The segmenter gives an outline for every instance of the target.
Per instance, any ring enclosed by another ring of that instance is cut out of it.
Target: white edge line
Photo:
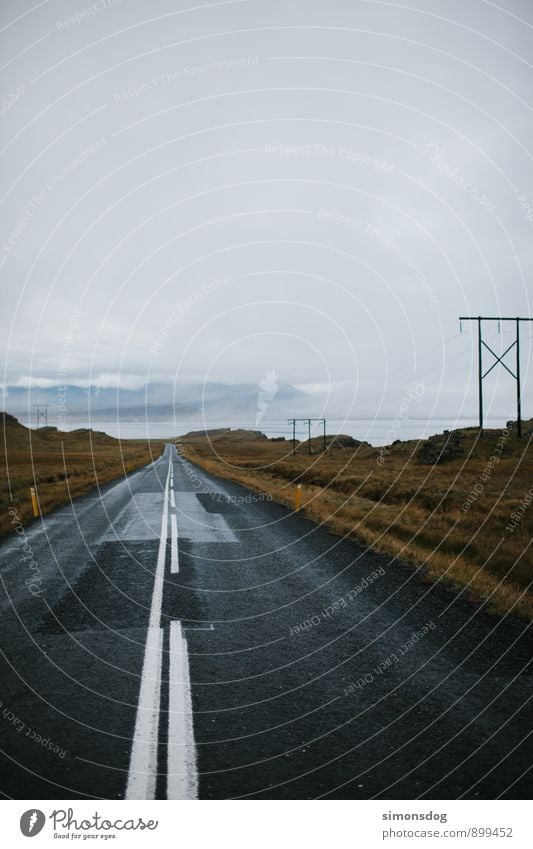
[[[187,642],[183,634],[180,620],[170,622],[170,634],[168,744],[167,795],[167,799],[189,800],[198,798],[198,779],[192,713],[192,704]]]
[[[160,626],[168,528],[168,495],[170,472],[170,462],[166,480],[160,540],[143,665],[127,785],[125,798],[129,800],[136,799],[146,800],[155,798],[156,788],[162,657],[162,630]]]

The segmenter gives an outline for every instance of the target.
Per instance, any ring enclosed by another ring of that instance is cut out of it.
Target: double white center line
[[[168,720],[168,750],[167,799],[196,799],[198,794],[198,786],[192,715],[192,705],[187,644],[180,621],[172,621],[170,627],[169,711]]]
[[[176,514],[171,514],[171,560],[170,569],[171,573],[175,574],[179,572],[178,538],[177,521]]]
[[[126,793],[126,799],[155,799],[157,780],[163,649],[163,632],[161,620],[168,528],[168,514],[169,490],[173,477],[171,454],[165,486],[160,540],[143,665],[139,697]],[[192,799],[197,797],[198,787],[192,717],[192,705],[187,647],[180,621],[172,621],[170,626],[169,673],[169,708],[167,774],[167,799]],[[176,515],[171,516],[171,572],[177,572],[179,568],[177,548],[177,532]]]

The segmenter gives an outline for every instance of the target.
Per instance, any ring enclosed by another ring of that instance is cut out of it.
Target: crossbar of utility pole
[[[288,424],[292,426],[292,439],[293,447],[292,454],[296,454],[296,424],[299,422],[305,422],[308,427],[308,454],[312,454],[311,441],[311,422],[322,422],[323,426],[323,448],[326,452],[326,428],[327,420],[324,418],[312,418],[306,417],[304,418],[296,418],[288,419]]]
[[[533,317],[460,316],[460,331],[462,331],[462,321],[473,321],[477,323],[478,333],[478,374],[479,428],[481,435],[483,431],[484,416],[483,403],[483,381],[499,363],[506,369],[516,382],[517,426],[517,436],[522,437],[522,407],[520,365],[520,322],[533,322]],[[510,321],[515,323],[516,333],[515,339],[500,356],[482,339],[482,325],[483,321],[497,321],[499,326],[501,322]],[[487,371],[483,374],[483,347],[491,353],[495,360]],[[504,361],[504,357],[514,348],[516,347],[515,374]]]

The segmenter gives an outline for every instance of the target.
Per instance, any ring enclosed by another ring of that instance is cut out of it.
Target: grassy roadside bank
[[[533,568],[531,541],[533,534],[533,434],[530,422],[522,439],[517,439],[512,429],[486,431],[482,439],[474,429],[458,430],[422,441],[399,442],[380,450],[345,438],[323,452],[320,440],[312,441],[313,455],[307,455],[307,444],[300,446],[293,457],[290,442],[269,440],[256,435],[217,433],[209,439],[196,435],[179,439],[185,456],[209,472],[271,495],[277,501],[294,508],[297,483],[302,485],[302,509],[309,518],[343,535],[421,568],[423,579],[449,581],[473,600],[488,600],[488,608],[499,615],[509,612],[533,619],[533,598],[530,591]]]
[[[2,460],[0,471],[0,534],[4,534],[11,530],[11,517],[8,511],[9,507],[15,507],[19,518],[23,524],[33,517],[29,487],[36,486],[42,514],[47,514],[76,497],[145,465],[161,454],[164,442],[148,442],[144,440],[117,440],[105,434],[84,429],[65,433],[52,428],[29,429],[7,414],[0,414],[0,423],[3,441]]]

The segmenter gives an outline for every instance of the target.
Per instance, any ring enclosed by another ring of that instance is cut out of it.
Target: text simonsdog
[[[409,812],[403,813],[398,813],[389,811],[382,814],[382,819],[385,821],[407,820],[405,821],[416,820],[422,820],[439,821],[442,823],[447,823],[447,813],[440,813],[432,811],[419,813],[413,813]]]

